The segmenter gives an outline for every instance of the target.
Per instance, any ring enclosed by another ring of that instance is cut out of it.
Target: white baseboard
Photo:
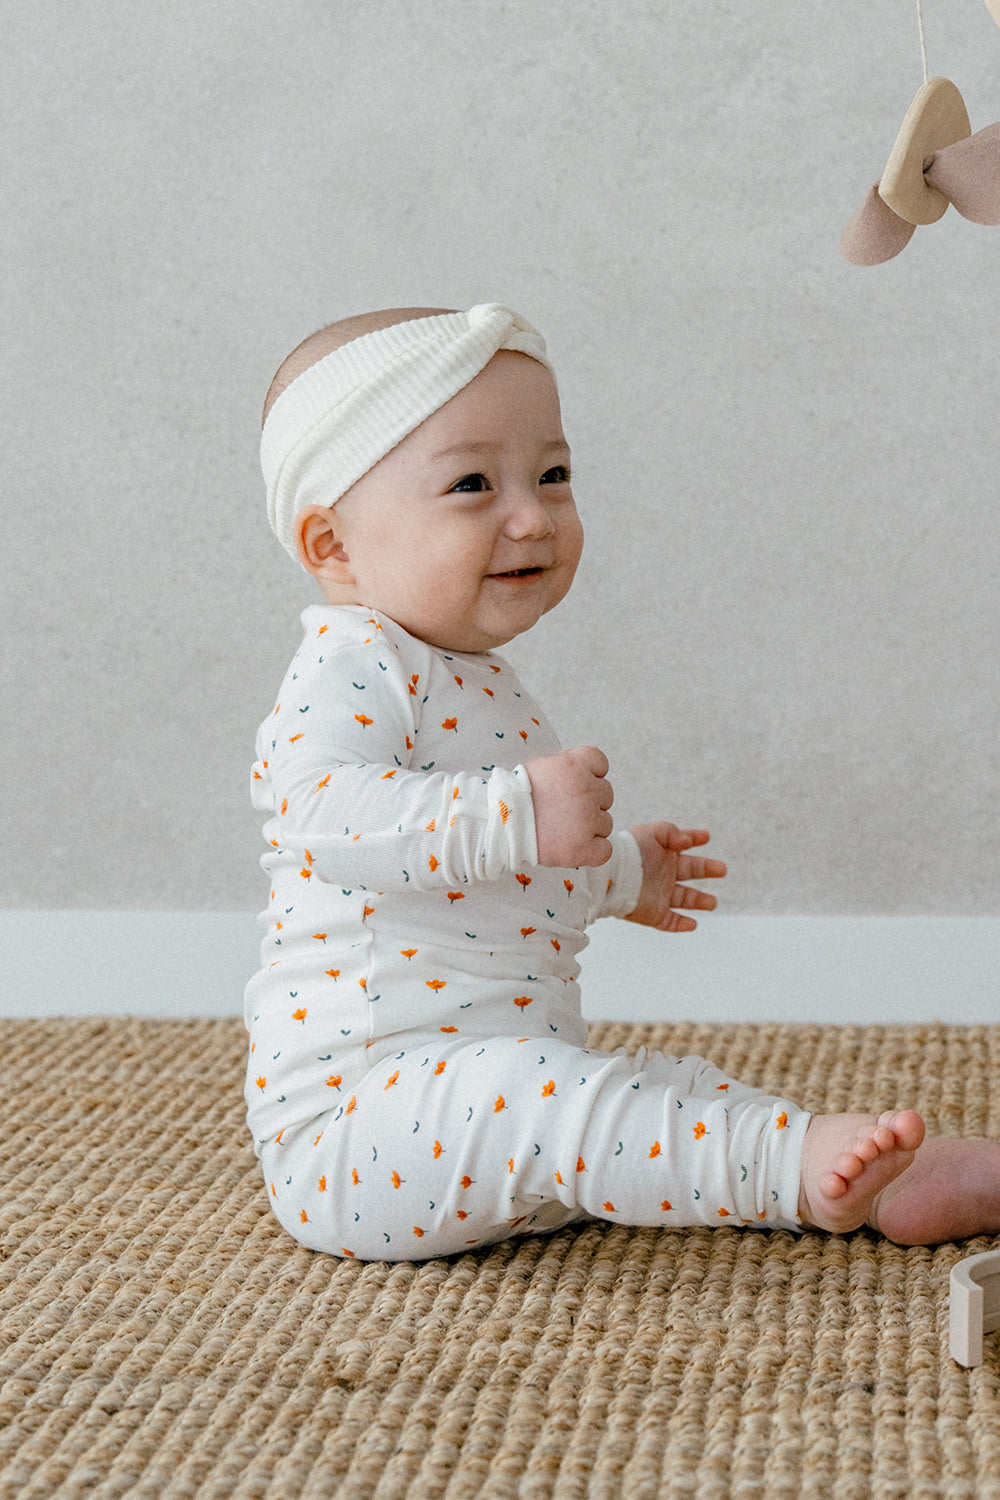
[[[1000,1023],[1000,917],[796,917],[714,916],[691,935],[665,936],[618,921],[598,922],[583,961],[584,1010],[589,1019],[650,1021],[761,1021],[841,1024]],[[0,912],[0,1017],[127,1015],[187,1018],[240,1015],[244,983],[257,964],[258,928],[253,915],[229,912],[15,911]]]

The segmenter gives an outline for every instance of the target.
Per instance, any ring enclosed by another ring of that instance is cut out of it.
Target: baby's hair
[[[431,307],[407,307],[382,310],[350,316],[323,327],[307,337],[288,355],[279,367],[267,392],[262,415],[262,423],[266,420],[272,406],[279,395],[300,375],[318,361],[342,346],[366,334],[404,322],[455,311],[451,309]]]

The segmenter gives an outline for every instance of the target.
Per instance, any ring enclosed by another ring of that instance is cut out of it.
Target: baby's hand
[[[637,825],[631,830],[638,843],[643,863],[643,878],[639,901],[628,920],[669,932],[691,931],[697,926],[695,919],[685,914],[688,910],[711,911],[717,905],[715,896],[683,884],[689,879],[722,878],[726,873],[726,864],[719,860],[688,854],[689,849],[709,842],[709,835],[705,830],[681,829],[670,823],[662,822],[650,825]]]
[[[613,790],[606,778],[609,766],[606,756],[596,747],[580,747],[534,759],[525,764],[532,788],[539,865],[553,867],[600,866],[611,857],[612,849],[609,841],[613,826],[609,810],[613,802]]]

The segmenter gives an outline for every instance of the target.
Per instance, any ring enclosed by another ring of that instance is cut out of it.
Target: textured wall
[[[256,908],[262,900],[257,822],[246,797],[253,736],[297,639],[297,611],[315,595],[266,530],[255,452],[260,404],[273,368],[296,341],[328,319],[372,306],[507,299],[542,327],[558,365],[589,543],[576,590],[563,606],[510,652],[568,742],[598,742],[612,757],[621,819],[665,815],[707,824],[731,867],[725,909],[746,912],[997,912],[997,793],[1000,234],[949,215],[884,268],[856,270],[838,258],[839,231],[884,163],[921,72],[914,11],[907,3],[835,5],[492,0],[344,1],[173,0],[167,7],[19,0],[4,13],[4,239],[5,502],[3,744],[5,846],[0,906]],[[929,65],[959,83],[976,129],[1000,117],[1000,32],[979,0],[928,0]]]

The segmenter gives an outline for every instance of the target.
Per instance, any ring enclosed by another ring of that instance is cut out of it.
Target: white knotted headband
[[[266,481],[268,518],[276,536],[293,558],[297,557],[293,526],[297,511],[311,504],[330,506],[412,431],[476,377],[500,349],[525,353],[551,369],[543,337],[516,313],[498,304],[482,304],[463,311],[404,321],[364,335],[336,349],[303,372],[276,398],[263,427],[260,464]]]

